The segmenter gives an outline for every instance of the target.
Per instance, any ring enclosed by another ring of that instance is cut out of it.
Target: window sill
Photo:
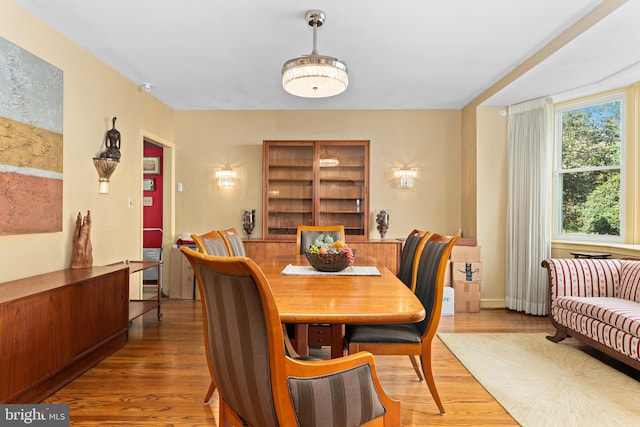
[[[640,245],[636,244],[630,244],[606,242],[563,241],[554,240],[551,245],[552,251],[552,257],[559,258],[570,258],[574,257],[569,252],[578,251],[603,252],[607,252],[612,254],[614,258],[629,257],[640,257]]]

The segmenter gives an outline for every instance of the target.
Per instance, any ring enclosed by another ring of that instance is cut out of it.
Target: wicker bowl
[[[349,260],[346,254],[342,252],[337,254],[329,254],[311,253],[305,250],[305,254],[308,261],[316,270],[324,272],[338,272],[344,270],[349,264]]]

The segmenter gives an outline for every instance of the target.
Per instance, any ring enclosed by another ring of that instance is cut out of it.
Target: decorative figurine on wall
[[[119,131],[115,127],[116,117],[113,117],[112,122],[112,129],[108,130],[105,137],[105,143],[107,150],[99,155],[102,158],[110,158],[119,161],[121,156],[120,150],[121,142],[121,135]]]
[[[72,269],[90,268],[93,264],[92,250],[92,246],[90,238],[91,222],[90,211],[87,211],[87,216],[83,219],[79,211],[76,221],[76,226],[73,238],[73,250],[71,264]]]

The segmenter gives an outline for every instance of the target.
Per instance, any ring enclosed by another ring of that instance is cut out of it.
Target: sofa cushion
[[[631,301],[640,302],[640,262],[636,261],[623,261],[621,272],[621,280],[619,293],[619,297]]]
[[[606,323],[584,315],[556,306],[552,309],[554,319],[556,319],[562,324],[577,332],[614,350],[624,356],[636,361],[640,361],[640,338],[634,336],[618,329]]]
[[[601,297],[559,297],[556,302],[557,306],[565,309],[571,312],[575,312],[593,319],[597,319],[618,329],[626,332],[636,337],[640,338],[640,305],[635,302],[619,298]]]

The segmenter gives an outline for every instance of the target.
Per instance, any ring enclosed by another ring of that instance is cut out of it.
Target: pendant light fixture
[[[283,88],[292,95],[309,98],[320,98],[334,96],[344,92],[349,84],[347,67],[346,63],[332,57],[319,55],[317,51],[317,29],[323,25],[325,18],[325,13],[320,10],[310,10],[305,13],[305,19],[313,29],[313,49],[311,54],[289,60],[282,66],[282,80]]]

